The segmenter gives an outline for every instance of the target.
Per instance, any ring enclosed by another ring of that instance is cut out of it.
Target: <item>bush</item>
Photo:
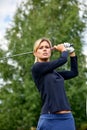
[[[85,123],[81,125],[80,130],[87,130],[87,123]]]

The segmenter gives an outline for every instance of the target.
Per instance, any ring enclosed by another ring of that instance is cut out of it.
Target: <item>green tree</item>
[[[72,110],[76,120],[76,124],[78,125],[82,122],[84,122],[86,118],[85,115],[85,106],[86,84],[86,79],[84,71],[84,67],[83,63],[85,59],[82,53],[82,48],[83,44],[81,40],[82,36],[83,35],[81,35],[85,27],[85,22],[81,20],[79,16],[79,12],[78,1],[76,0],[71,0],[73,1],[68,0],[62,1],[64,0],[58,1],[60,0],[27,0],[26,4],[23,2],[17,10],[13,20],[12,23],[11,27],[7,29],[6,38],[9,44],[7,53],[5,54],[11,55],[32,51],[33,45],[33,44],[38,38],[43,37],[47,37],[51,40],[53,45],[58,44],[62,42],[70,42],[74,44],[75,49],[78,56],[79,76],[74,79],[71,80],[66,82],[66,88],[69,99],[71,104]],[[1,102],[0,107],[1,108],[0,113],[0,129],[5,130],[13,129],[14,130],[19,128],[21,129],[28,130],[31,126],[35,126],[37,125],[37,121],[40,113],[41,104],[40,97],[32,79],[31,72],[31,68],[34,61],[34,58],[32,54],[30,55],[27,54],[22,56],[14,57],[7,59],[3,61],[3,65],[0,64],[2,67],[1,73],[1,77],[3,78],[6,83],[0,90],[0,98]],[[52,58],[53,59],[57,57],[58,57],[58,53],[54,52]],[[62,68],[63,69],[68,69],[69,67],[69,63]]]

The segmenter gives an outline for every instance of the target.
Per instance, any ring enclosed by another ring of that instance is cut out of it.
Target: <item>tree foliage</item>
[[[74,116],[76,120],[77,125],[78,125],[86,120],[85,111],[85,107],[86,85],[86,79],[84,71],[85,67],[83,63],[85,62],[85,59],[82,53],[82,49],[83,43],[81,39],[82,37],[82,33],[85,27],[85,22],[81,20],[80,16],[79,15],[79,10],[78,1],[76,0],[64,0],[66,1],[60,0],[62,1],[56,0],[28,0],[25,2],[21,3],[20,8],[19,6],[17,10],[11,25],[10,24],[10,28],[7,29],[6,35],[6,39],[7,39],[9,44],[8,49],[8,50],[5,55],[11,55],[32,51],[34,42],[39,38],[42,37],[47,37],[51,40],[53,45],[65,42],[69,42],[74,44],[75,49],[78,56],[79,76],[73,79],[66,82],[65,81],[66,86],[67,94],[69,98]],[[2,64],[0,61],[1,72],[1,76],[4,80],[5,81],[5,85],[4,86],[0,88],[0,102],[1,100],[0,107],[0,129],[4,130],[6,129],[7,130],[11,129],[13,130],[18,129],[22,129],[27,130],[32,126],[36,126],[40,112],[41,106],[41,102],[40,97],[31,76],[31,68],[34,61],[34,58],[32,54],[27,55],[29,54],[21,56],[15,57],[14,57],[4,60]],[[52,59],[54,59],[58,57],[58,53],[54,52],[53,51]],[[69,61],[65,66],[60,69],[69,69]]]

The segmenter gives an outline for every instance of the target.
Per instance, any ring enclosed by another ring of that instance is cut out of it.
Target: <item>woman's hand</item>
[[[54,45],[54,49],[55,49],[61,52],[66,51],[67,51],[64,45],[65,44],[57,44],[59,45]]]

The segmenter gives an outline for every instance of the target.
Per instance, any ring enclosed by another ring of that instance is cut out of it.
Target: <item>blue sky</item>
[[[7,27],[9,27],[10,22],[11,22],[16,10],[16,9],[20,4],[23,0],[0,0],[0,48],[4,48],[6,51],[7,47],[6,46],[7,42],[4,38],[4,35]]]
[[[4,48],[5,51],[7,49],[6,44],[7,46],[7,42],[4,38],[4,35],[7,27],[9,27],[10,22],[11,22],[14,15],[17,7],[18,7],[18,4],[19,6],[21,2],[26,0],[0,0],[0,48]],[[83,49],[84,50],[84,54],[86,54],[87,56],[87,32],[86,30],[85,37],[85,45]],[[86,1],[87,2],[86,0],[79,0],[83,2],[84,1]]]

